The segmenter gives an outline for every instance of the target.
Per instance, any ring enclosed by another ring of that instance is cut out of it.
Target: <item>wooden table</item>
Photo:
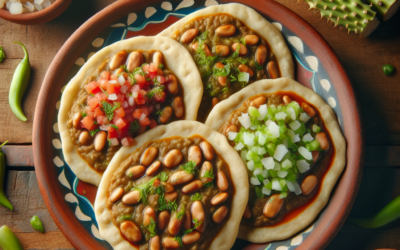
[[[12,211],[0,206],[0,225],[7,224],[19,237],[25,249],[73,249],[52,220],[40,194],[32,162],[32,130],[35,105],[44,75],[54,56],[66,40],[80,25],[94,14],[114,1],[110,0],[87,0],[85,1],[74,1],[62,15],[49,23],[35,26],[23,26],[0,20],[0,44],[5,50],[6,58],[0,65],[0,143],[9,139],[9,145],[4,148],[7,158],[8,169],[7,174],[6,191],[16,210]],[[304,2],[297,5],[295,0],[277,0],[282,4],[297,13],[314,27],[328,42],[340,58],[356,92],[361,109],[367,146],[366,161],[360,191],[350,216],[360,217],[369,216],[375,213],[396,196],[400,195],[400,121],[400,50],[400,11],[388,21],[382,23],[367,40],[353,35],[347,35],[346,31],[333,28],[332,24],[320,19],[320,14],[310,10]],[[362,229],[346,222],[327,249],[355,249],[400,248],[400,222],[396,221],[382,228],[372,230]],[[30,84],[23,100],[23,108],[28,119],[26,123],[19,121],[13,114],[8,104],[8,92],[13,73],[23,55],[23,50],[11,42],[19,41],[25,44],[30,54],[32,73]],[[34,214],[40,216],[46,230],[46,234],[39,234],[31,228],[29,221]],[[383,64],[393,64],[397,71],[390,77],[385,76],[382,71]]]

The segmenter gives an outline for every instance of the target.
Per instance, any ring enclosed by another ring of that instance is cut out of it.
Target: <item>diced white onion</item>
[[[288,188],[291,192],[295,192],[296,195],[298,195],[302,193],[301,189],[298,183],[296,182],[286,181],[286,183],[288,187]]]
[[[299,117],[299,121],[300,120],[305,123],[309,122],[307,121],[312,117],[310,117],[305,113],[301,113]]]
[[[233,140],[237,137],[238,133],[236,132],[228,132],[228,136],[229,140]]]
[[[266,126],[268,127],[272,121],[273,120],[268,119],[265,123]]]
[[[282,188],[278,180],[274,180],[273,182],[272,180],[272,189],[274,190],[281,191],[282,189]]]
[[[258,147],[258,152],[257,150],[258,155],[263,155],[267,153],[267,151],[262,147]]]
[[[268,158],[263,158],[261,161],[261,162],[265,168],[265,169],[270,170],[268,169],[273,169],[275,165],[275,163],[273,159],[273,157],[266,157]]]
[[[303,138],[303,142],[313,141],[314,139],[310,133],[308,133],[304,135]]]
[[[298,148],[298,152],[307,160],[311,160],[313,159],[312,154],[312,153],[308,151],[305,147],[302,146]]]
[[[260,116],[257,119],[257,120],[261,120],[260,121],[264,119],[267,113],[268,109],[267,110],[267,105],[266,104],[260,105],[259,110],[258,108]]]
[[[264,169],[262,173],[262,176],[265,178],[269,177],[268,176],[268,170]]]
[[[288,151],[288,149],[284,146],[286,145],[281,144],[279,145],[278,145],[276,149],[273,157],[278,161],[281,161],[284,156],[285,156]]]
[[[259,178],[253,177],[250,178],[250,183],[255,186],[256,186],[261,184],[259,180],[257,179]]]
[[[271,122],[268,127],[268,128],[271,133],[273,137],[278,138],[280,134],[279,127],[275,122]]]
[[[242,126],[246,129],[248,129],[251,125],[251,121],[249,115],[247,113],[243,114],[242,112],[242,116],[238,117],[238,119]]]
[[[126,101],[125,100],[122,104],[123,109],[124,108],[128,108],[129,107],[129,103]]]
[[[260,145],[264,145],[266,143],[267,135],[260,133],[259,135],[258,142]]]
[[[277,172],[278,177],[282,178],[287,177],[285,176],[289,173],[286,171],[282,170]]]
[[[278,120],[284,120],[286,118],[287,114],[285,112],[281,111],[282,112],[279,112],[275,114],[275,118]]]
[[[288,148],[288,144],[287,139],[284,139],[283,142],[283,146],[284,144],[286,148]]]
[[[265,187],[263,187],[262,192],[262,193],[266,195],[270,195],[271,194],[271,190]]]
[[[254,138],[255,138],[254,134],[246,132],[244,132],[244,144],[248,146],[253,146],[254,144]]]
[[[24,7],[30,11],[30,12],[34,12],[35,10],[35,6],[31,3],[27,1],[24,5]]]
[[[111,146],[115,146],[119,145],[119,142],[117,138],[108,139],[110,140],[110,142]]]
[[[108,131],[109,125],[101,125],[99,128],[99,129],[104,131]]]
[[[244,162],[246,160],[246,156],[248,152],[246,150],[242,150],[244,151],[241,151],[241,157]]]
[[[17,2],[11,2],[11,4],[9,6],[9,12],[14,15],[18,14],[22,14],[23,12],[23,7],[21,3]]]
[[[242,149],[243,147],[244,149],[244,145],[240,142],[237,144],[236,144],[234,148],[238,151]]]
[[[284,170],[291,168],[292,166],[292,164],[290,160],[287,159],[283,161],[281,165],[283,169],[286,169]]]
[[[108,99],[113,101],[118,99],[116,94],[114,92],[112,95],[111,93],[108,97]]]
[[[247,162],[247,166],[250,171],[253,171],[254,169],[254,162],[255,161],[251,160]]]
[[[44,0],[34,0],[34,3],[38,4],[42,4]]]
[[[300,136],[298,134],[294,134],[296,135],[291,136],[292,143],[295,143],[300,141]]]
[[[281,170],[281,164],[277,162],[275,162],[274,170],[279,171]]]
[[[289,107],[286,112],[289,116],[290,119],[292,120],[296,120],[296,115],[295,110],[291,107]]]
[[[257,129],[257,125],[253,125],[251,126],[250,127],[251,130],[256,130]]]
[[[136,91],[135,90],[132,94],[133,99],[134,98],[137,98],[138,96],[138,92]]]
[[[122,85],[125,83],[125,79],[123,75],[120,75],[118,78],[118,82],[121,86]]]
[[[300,121],[299,123],[296,119],[296,121],[293,121],[293,122],[289,124],[290,128],[294,131],[301,127]]]
[[[128,89],[129,88],[125,85],[123,85],[120,89],[121,92],[125,94],[126,92],[127,94]]]
[[[266,185],[270,183],[271,182],[267,179],[264,179],[263,182],[264,185]]]
[[[43,10],[43,7],[39,4],[35,2],[34,4],[33,2],[33,4],[36,9],[36,10],[41,11],[39,10]]]
[[[130,96],[128,100],[129,106],[132,106],[130,107],[134,106],[134,97],[132,96]]]
[[[109,83],[113,84],[117,84],[118,82],[115,80],[110,80]]]
[[[296,162],[297,167],[300,173],[303,173],[310,169],[310,164],[308,163],[304,160],[300,160]]]
[[[143,120],[146,116],[144,113],[142,113],[140,118],[139,121]]]
[[[41,5],[44,9],[50,7],[51,3],[49,0],[44,0]]]
[[[262,169],[258,168],[256,168],[253,173],[255,176],[260,175],[258,174],[262,174]]]

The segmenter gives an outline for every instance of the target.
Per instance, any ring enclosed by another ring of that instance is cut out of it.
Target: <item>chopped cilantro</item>
[[[164,182],[168,180],[169,177],[167,173],[163,172],[161,172],[158,176],[159,179]]]
[[[134,217],[131,215],[127,214],[123,214],[121,215],[120,215],[118,219],[120,222],[128,220],[130,220]]]
[[[206,171],[203,177],[214,179],[213,169],[212,168],[208,171]]]
[[[176,216],[178,220],[182,220],[182,219],[185,214],[185,208],[183,205],[182,207],[179,212],[178,212]]]
[[[158,110],[156,113],[156,115],[160,115],[161,116],[163,112],[163,110]]]
[[[108,119],[110,122],[113,118],[114,114],[114,112],[117,108],[117,106],[113,106],[105,101],[102,101],[102,105],[104,112],[105,112]]]
[[[2,62],[4,60],[5,56],[5,54],[2,47],[0,47],[0,62]]]
[[[126,65],[121,65],[120,68],[122,68],[124,71],[129,73],[128,69],[127,69]]]
[[[101,130],[99,129],[95,129],[91,131],[89,131],[90,136],[92,137],[99,131]]]
[[[246,46],[245,38],[243,37],[238,41],[241,43]]]
[[[222,88],[221,92],[223,93],[227,93],[229,91],[229,87],[225,87],[223,88]]]
[[[158,68],[163,69],[164,65],[160,63],[158,66]]]
[[[202,224],[203,221],[198,221],[195,217],[195,219],[191,221],[194,223],[194,227],[188,230],[184,231],[184,235],[192,232],[193,231]]]
[[[255,60],[255,65],[257,70],[260,70],[264,67],[262,65],[258,64],[257,60],[256,62]]]
[[[137,121],[136,120],[130,123],[128,132],[131,134],[135,133],[139,128],[139,125]]]
[[[200,200],[203,198],[201,194],[200,193],[196,193],[191,196],[191,201],[195,201]]]
[[[182,240],[180,236],[177,236],[173,239],[178,242],[181,248],[183,245]]]
[[[147,93],[146,96],[147,97],[150,99],[152,99],[156,93],[161,92],[164,90],[164,86],[158,86],[154,88]]]
[[[213,186],[213,182],[211,182],[213,181],[209,182],[203,185],[203,187],[209,187]]]
[[[197,169],[196,164],[194,161],[190,161],[186,163],[182,165],[181,164],[181,169],[187,172],[188,173],[195,175],[198,171],[198,167]]]
[[[288,168],[290,169],[286,170],[288,173],[285,178],[287,181],[295,182],[296,180],[296,176],[294,172],[293,168]]]
[[[162,211],[163,210],[175,211],[177,210],[177,206],[176,201],[168,202],[166,201],[164,195],[164,191],[160,196],[158,200],[158,210]]]
[[[86,112],[82,111],[84,112],[81,112],[82,118],[86,117],[87,116]]]
[[[255,192],[257,197],[261,199],[262,198],[265,196],[262,192],[262,188],[257,186],[255,186]]]
[[[115,129],[119,129],[116,125],[112,124],[109,125]]]
[[[140,199],[139,199],[142,203],[146,203],[147,202],[147,198],[148,194],[152,191],[152,187],[154,183],[154,181],[157,177],[154,178],[149,181],[149,182],[136,186],[132,189],[137,190],[140,192]]]
[[[223,68],[219,68],[213,67],[213,76],[217,77],[218,76],[227,76],[229,75],[231,70],[230,71],[231,66],[229,62],[228,64],[226,64]]]
[[[142,225],[142,228],[144,228],[150,233],[150,237],[153,237],[157,235],[156,228],[156,224],[154,220],[152,219],[154,218],[150,218],[151,222],[146,226]]]

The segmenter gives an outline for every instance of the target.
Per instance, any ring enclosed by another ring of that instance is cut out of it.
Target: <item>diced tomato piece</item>
[[[149,108],[146,106],[142,106],[144,107],[141,107],[143,113],[147,116],[149,116],[150,112],[149,113]]]
[[[146,81],[145,77],[139,74],[136,74],[134,77],[136,81],[138,84],[142,84],[146,82]]]
[[[97,93],[100,89],[98,87],[98,83],[94,81],[93,81],[89,83],[85,86],[88,93],[93,93],[93,94]]]
[[[103,71],[102,73],[101,71],[100,77],[103,79],[109,80],[110,76],[110,73],[107,71]]]
[[[94,125],[94,121],[89,117],[88,116],[84,117],[81,121],[81,122],[84,128],[88,129],[86,130],[90,130],[90,128]]]
[[[98,115],[96,119],[97,119],[97,123],[100,125],[104,125],[108,123],[108,118],[104,115]]]
[[[158,102],[164,102],[166,99],[166,93],[163,91],[159,91],[161,92],[156,92],[154,95],[154,99]]]
[[[125,118],[128,123],[130,123],[134,121],[135,119],[132,115],[132,113],[128,113],[130,114],[126,114]]]
[[[154,179],[153,186],[153,187],[157,188],[160,184],[161,183],[159,179]]]
[[[166,81],[164,76],[160,75],[157,76],[157,80],[160,84],[164,84]]]
[[[102,110],[101,111],[100,107],[96,107],[94,110],[94,117],[103,116],[104,116],[104,114]]]
[[[129,81],[125,81],[125,83],[123,85],[127,86],[128,91],[131,87],[131,83],[130,85]],[[122,86],[121,85],[121,87],[122,87]]]
[[[111,138],[116,138],[118,134],[117,135],[116,129],[110,126],[109,125],[108,132],[108,136],[109,140]]]
[[[143,113],[141,109],[135,109],[132,115],[135,119],[140,119],[142,114]]]
[[[130,91],[133,93],[134,92],[139,92],[140,88],[140,86],[136,84],[134,85],[133,85]]]
[[[107,92],[108,94],[112,94],[115,93],[115,88],[113,84],[109,83],[108,82],[107,88]]]
[[[111,75],[110,78],[110,80],[116,80],[117,82],[118,78],[116,75]]]
[[[85,113],[86,111],[87,117],[88,117],[92,119],[94,119],[94,113],[91,108],[90,106],[86,106],[85,109]]]
[[[141,104],[145,104],[146,103],[146,99],[147,99],[145,95],[148,93],[145,90],[141,89],[138,94],[137,98],[135,98],[135,103],[141,105]]]
[[[151,63],[149,67],[149,72],[157,72],[158,68],[158,64],[156,63]]]
[[[100,87],[104,90],[108,89],[107,88],[108,82],[109,80],[101,78],[99,81],[100,81]]]
[[[149,75],[150,79],[154,80],[153,79],[157,76],[157,71],[155,72],[150,72]]]
[[[115,102],[119,102],[122,103],[125,99],[125,95],[121,93],[118,93],[117,96],[117,100],[115,100]]]
[[[164,74],[162,69],[158,68],[157,71],[157,75],[162,76],[164,75],[162,74]]]
[[[135,108],[133,107],[126,107],[128,108],[124,108],[124,111],[126,115],[132,114],[133,113]]]
[[[114,92],[115,94],[119,94],[120,92],[120,88],[122,87],[118,84],[114,84]]]
[[[98,93],[94,96],[100,101],[98,102],[105,101],[107,99],[107,95],[105,93],[101,92]]]
[[[125,112],[123,107],[118,108],[120,109],[115,110],[116,115],[118,115],[118,116],[123,118],[124,116],[125,118]]]
[[[116,126],[120,129],[124,128],[126,126],[126,122],[121,118],[118,118],[115,123]]]
[[[147,64],[142,67],[142,68],[144,72],[149,72],[149,68],[150,66],[151,65]]]
[[[136,144],[136,140],[129,136],[124,137],[121,141],[121,144],[124,146],[129,147],[127,146],[132,146]],[[154,180],[158,180],[158,181],[160,180],[156,179]]]
[[[158,125],[156,121],[153,119],[150,120],[151,124],[150,122],[150,128],[153,128],[157,126]]]
[[[99,100],[95,97],[93,97],[89,96],[87,100],[87,103],[90,107],[91,111],[92,111],[97,107],[99,106]]]
[[[149,114],[149,115],[153,113],[155,108],[155,107],[151,105],[152,106],[148,106]]]
[[[148,117],[144,117],[143,119],[139,121],[140,125],[142,126],[146,126],[151,124],[151,122],[149,118]]]

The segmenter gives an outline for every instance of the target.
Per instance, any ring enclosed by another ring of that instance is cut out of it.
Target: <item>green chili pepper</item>
[[[2,151],[2,146],[3,146],[9,141],[7,141],[0,145],[0,205],[1,205],[10,209],[11,210],[13,210],[13,206],[12,205],[7,198],[4,192],[4,186],[5,170],[6,166],[4,153]]]
[[[29,81],[30,74],[31,70],[28,53],[24,45],[18,42],[13,42],[20,44],[24,50],[25,56],[20,63],[14,73],[10,88],[9,95],[9,103],[12,110],[15,115],[22,121],[28,121],[22,110],[21,101]]]
[[[389,64],[385,65],[384,64],[382,68],[385,74],[385,75],[389,76],[394,70],[394,66]]]
[[[400,218],[400,196],[399,196],[393,200],[374,216],[367,218],[349,218],[349,221],[361,227],[366,228],[377,228],[385,225],[399,218]]]
[[[2,47],[0,47],[0,63],[4,60],[5,56],[5,54]]]
[[[42,233],[44,233],[44,230],[43,225],[41,221],[38,216],[35,215],[31,218],[30,222],[32,227],[36,230]]]
[[[23,248],[20,242],[16,236],[12,231],[10,231],[12,230],[5,225],[0,228],[0,247],[4,250],[23,250]]]

